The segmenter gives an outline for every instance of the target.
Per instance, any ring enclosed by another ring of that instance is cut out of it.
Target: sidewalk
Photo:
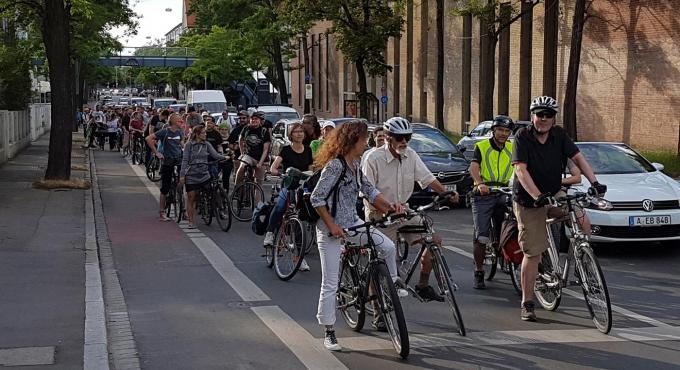
[[[85,229],[84,190],[49,191],[33,189],[32,182],[41,179],[46,169],[49,133],[44,135],[17,156],[0,167],[0,297],[0,366],[42,365],[34,368],[65,369],[78,369],[83,367],[85,299]],[[83,166],[85,158],[79,143],[74,143],[73,165]],[[72,177],[85,177],[85,171],[73,170]]]

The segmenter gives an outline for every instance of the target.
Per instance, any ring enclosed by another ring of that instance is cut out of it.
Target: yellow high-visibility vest
[[[480,165],[480,171],[483,182],[488,185],[493,186],[507,186],[513,172],[511,161],[512,155],[512,143],[507,141],[503,149],[499,151],[494,149],[491,144],[492,138],[477,143],[476,145],[480,150],[482,158]]]

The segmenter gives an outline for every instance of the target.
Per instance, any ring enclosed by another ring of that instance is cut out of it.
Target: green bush
[[[444,134],[451,140],[456,144],[459,142],[462,137],[463,136],[455,133],[453,133],[447,130],[444,130]]]
[[[0,110],[23,110],[27,108],[31,100],[32,93],[31,88],[31,79],[29,71],[31,67],[31,60],[27,51],[17,47],[10,47],[0,44],[0,70],[2,73],[0,76]]]
[[[680,156],[676,153],[668,151],[641,151],[640,153],[651,162],[659,163],[664,165],[664,172],[672,177],[680,177]]]

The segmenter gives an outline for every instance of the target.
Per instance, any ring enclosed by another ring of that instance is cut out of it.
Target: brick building
[[[585,26],[577,102],[579,140],[623,141],[639,148],[676,151],[680,145],[680,7],[673,6],[674,0],[595,0],[591,8],[596,17],[589,18]],[[369,78],[368,87],[375,97],[387,96],[386,106],[377,101],[371,112],[377,121],[395,115],[405,116],[415,122],[435,123],[436,42],[435,25],[435,0],[408,3],[402,38],[388,41],[387,60],[395,69],[383,77]],[[355,69],[336,49],[333,35],[327,34],[329,23],[318,23],[309,32],[308,44],[310,61],[308,81],[312,86],[311,111],[322,117],[336,117],[351,114],[358,89]],[[460,133],[465,126],[461,88],[463,60],[463,17],[450,15],[455,1],[445,0],[444,120],[446,129]],[[558,1],[559,11],[559,24],[556,73],[557,99],[563,102],[567,77],[574,0]],[[531,97],[543,93],[543,45],[545,9],[542,1],[533,10],[531,73]],[[508,99],[510,115],[515,119],[526,114],[527,103],[519,103],[519,53],[521,26],[519,20],[510,27],[509,55],[510,75]],[[479,21],[472,20],[470,121],[473,126],[478,122],[480,35]],[[305,94],[305,70],[299,69],[292,72],[292,101],[296,109],[303,110]],[[493,104],[498,105],[498,81]],[[300,65],[295,58],[290,65]],[[497,63],[501,52],[497,49]],[[300,42],[298,56],[302,49]]]

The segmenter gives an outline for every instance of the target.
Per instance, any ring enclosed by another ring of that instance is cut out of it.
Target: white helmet
[[[538,96],[532,100],[530,107],[531,112],[538,109],[548,109],[552,110],[557,114],[559,110],[559,106],[557,102],[554,98],[547,96]]]
[[[412,134],[413,132],[410,122],[406,119],[401,117],[392,117],[385,122],[383,126],[385,130],[389,133],[396,134]]]

